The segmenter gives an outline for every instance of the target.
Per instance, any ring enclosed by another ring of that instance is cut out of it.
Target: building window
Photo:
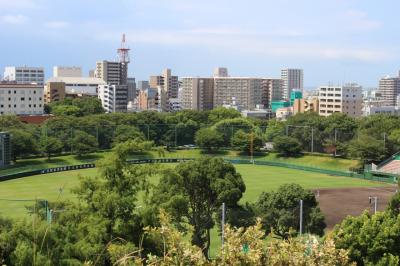
[[[14,90],[14,94],[16,94],[16,90]]]
[[[24,101],[26,99],[23,97],[21,97],[21,101]]]

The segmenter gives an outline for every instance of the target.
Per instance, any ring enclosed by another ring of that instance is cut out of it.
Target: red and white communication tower
[[[129,52],[130,50],[126,45],[125,33],[124,35],[123,33],[122,38],[121,47],[117,49],[119,61],[126,64],[130,62]]]

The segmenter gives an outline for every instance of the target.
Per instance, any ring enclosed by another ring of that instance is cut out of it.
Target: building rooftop
[[[8,88],[12,89],[21,88],[43,88],[43,85],[31,84],[25,84],[9,83],[0,83],[0,88]]]
[[[63,82],[67,84],[105,84],[107,83],[103,80],[99,78],[89,77],[52,77],[46,81],[46,83],[53,82]]]

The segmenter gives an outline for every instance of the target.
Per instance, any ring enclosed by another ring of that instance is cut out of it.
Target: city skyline
[[[309,0],[303,1],[249,1],[245,4],[238,1],[166,1],[119,1],[100,3],[90,0],[83,3],[79,1],[60,2],[44,0],[25,0],[13,1],[0,0],[0,31],[2,35],[0,68],[7,66],[41,66],[46,68],[46,79],[51,77],[52,67],[56,65],[82,66],[85,77],[90,69],[94,69],[98,60],[113,60],[117,58],[116,50],[119,46],[122,33],[127,33],[127,45],[132,49],[129,75],[144,80],[168,67],[178,76],[195,76],[210,77],[215,67],[222,66],[229,68],[231,76],[280,77],[280,70],[284,68],[300,68],[304,70],[304,87],[317,87],[324,84],[340,84],[354,81],[366,87],[377,87],[380,78],[388,74],[394,76],[398,71],[399,38],[392,33],[398,31],[399,26],[396,22],[396,11],[400,3],[390,0],[379,2],[372,1],[338,0],[321,3]]]

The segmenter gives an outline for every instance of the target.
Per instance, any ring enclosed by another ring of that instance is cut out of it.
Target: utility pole
[[[311,141],[311,153],[313,153],[314,149],[314,128],[311,128],[311,134],[312,132]]]
[[[289,132],[289,125],[286,125],[286,136],[288,136]]]
[[[334,153],[336,158],[337,154],[337,130],[335,127],[334,133],[334,137],[335,149],[335,153]]]
[[[251,162],[254,163],[253,158],[254,142],[254,136],[252,131],[250,134],[250,150]]]
[[[383,133],[384,149],[385,147],[386,149],[386,132]]]
[[[224,244],[224,233],[225,217],[225,203],[222,203],[222,213],[221,228],[221,238],[222,248]]]
[[[175,125],[175,148],[177,148],[177,125]]]
[[[300,227],[299,231],[300,235],[302,235],[303,229],[303,200],[300,200],[300,219],[299,217],[300,221]]]

